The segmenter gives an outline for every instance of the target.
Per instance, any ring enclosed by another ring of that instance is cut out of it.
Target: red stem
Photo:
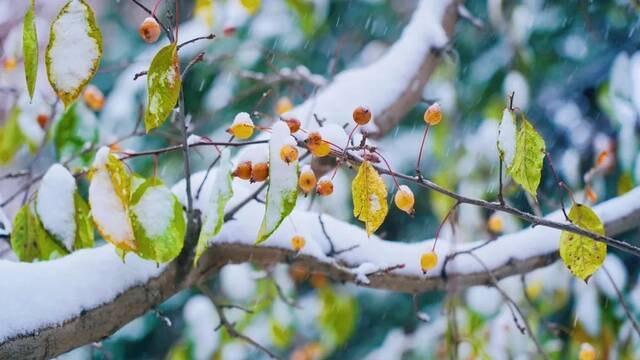
[[[151,13],[151,14],[152,17],[156,17],[156,12],[159,5],[161,1],[162,0],[157,0],[155,4]]]
[[[425,130],[422,140],[419,152],[419,154],[416,167],[416,172],[420,173],[421,163],[422,156],[424,145],[426,141],[427,135],[430,127],[429,124],[427,124]]]

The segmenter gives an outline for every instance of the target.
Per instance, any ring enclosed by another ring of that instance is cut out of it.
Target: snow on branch
[[[438,1],[421,1],[408,24],[404,29],[401,36],[380,59],[365,67],[350,69],[338,74],[331,84],[284,116],[294,117],[300,120],[306,128],[313,128],[312,115],[343,125],[345,114],[349,114],[359,106],[366,106],[375,114],[374,121],[369,130],[379,136],[386,133],[396,125],[400,120],[420,99],[425,85],[439,61],[438,54],[446,48],[457,17],[457,1],[447,0]]]
[[[529,228],[513,234],[503,236],[473,251],[474,256],[467,256],[463,253],[485,243],[481,240],[453,250],[448,242],[440,241],[436,250],[440,254],[462,253],[447,263],[446,278],[439,267],[424,276],[419,268],[419,256],[424,249],[432,246],[432,240],[414,243],[381,240],[373,235],[370,239],[361,228],[337,220],[327,215],[296,210],[291,216],[297,228],[307,231],[308,244],[299,255],[290,250],[289,239],[295,231],[290,221],[285,222],[263,246],[253,246],[257,230],[256,214],[261,213],[264,205],[253,200],[236,213],[235,219],[227,222],[212,246],[202,256],[197,268],[191,268],[192,263],[181,258],[163,268],[151,263],[129,255],[123,264],[111,246],[79,251],[58,260],[34,264],[0,262],[0,272],[5,280],[0,285],[0,293],[11,295],[0,298],[0,357],[20,355],[42,357],[51,357],[87,343],[99,340],[158,304],[179,290],[193,285],[223,265],[230,263],[251,262],[265,265],[277,263],[295,263],[306,266],[311,272],[323,272],[335,279],[372,287],[412,293],[489,283],[492,275],[498,279],[525,272],[550,264],[557,259],[559,231],[544,227]],[[637,226],[640,219],[640,187],[626,194],[593,207],[605,224],[608,234],[613,236]],[[475,259],[476,255],[490,268],[491,274]],[[547,217],[561,220],[561,212],[555,212]],[[201,173],[193,176],[194,183],[202,179]],[[173,190],[180,193],[181,183]],[[333,257],[326,256],[333,249]]]

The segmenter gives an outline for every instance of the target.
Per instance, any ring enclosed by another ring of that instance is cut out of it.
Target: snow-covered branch
[[[474,251],[491,270],[491,275],[471,256],[461,254],[448,262],[446,278],[442,274],[442,266],[423,276],[419,267],[419,255],[433,245],[432,240],[415,243],[407,243],[369,238],[361,228],[340,221],[322,214],[326,235],[317,213],[297,211],[290,215],[298,230],[304,229],[308,244],[299,255],[290,250],[289,238],[295,233],[292,222],[285,222],[264,246],[253,246],[258,225],[254,219],[264,210],[262,204],[253,200],[238,212],[235,219],[227,222],[215,242],[203,255],[197,267],[193,269],[189,256],[183,256],[163,267],[130,255],[123,264],[111,246],[79,251],[61,259],[35,264],[0,262],[0,271],[6,280],[0,283],[0,293],[12,295],[0,299],[0,359],[9,356],[50,357],[84,344],[99,340],[158,304],[179,290],[192,286],[224,265],[230,263],[252,262],[257,264],[294,263],[302,265],[312,272],[322,272],[339,281],[350,282],[365,286],[412,293],[463,287],[490,282],[492,276],[498,279],[532,270],[553,263],[557,258],[559,230],[543,227],[529,228],[516,233],[503,236]],[[637,226],[640,220],[640,187],[626,194],[593,207],[605,224],[608,234],[614,236]],[[484,239],[453,249],[450,242],[440,240],[435,251],[442,255],[464,251],[482,244]],[[352,248],[328,258],[332,245],[336,250]],[[547,216],[557,220],[563,218],[559,211]],[[200,175],[196,174],[193,181],[197,182]]]

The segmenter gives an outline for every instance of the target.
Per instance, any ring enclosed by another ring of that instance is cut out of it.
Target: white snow
[[[347,147],[348,136],[345,131],[343,127],[335,123],[327,123],[322,127],[318,130],[322,138],[322,139],[332,144],[335,149],[336,146],[343,150],[346,145]]]
[[[67,92],[71,92],[78,88],[91,74],[95,62],[100,55],[97,41],[88,34],[89,28],[87,13],[88,9],[78,0],[73,0],[68,3],[66,10],[53,24],[52,29],[55,35],[55,39],[51,47],[49,54],[51,65],[51,72],[50,76],[58,89]]]
[[[150,261],[145,261],[134,255],[129,255],[124,263],[110,245],[96,248],[80,250],[62,258],[45,262],[27,263],[0,260],[0,273],[4,279],[0,283],[0,294],[11,294],[0,298],[0,341],[29,333],[33,333],[42,328],[61,324],[66,320],[99,306],[112,300],[124,291],[160,274],[165,267]]]
[[[183,311],[183,316],[187,326],[187,334],[194,346],[194,359],[199,360],[210,359],[214,352],[218,346],[220,340],[219,333],[215,331],[220,321],[219,317],[210,299],[203,295],[194,295],[185,305]]]
[[[298,172],[298,159],[288,164],[281,159],[279,154],[282,147],[286,145],[296,146],[295,142],[286,123],[280,121],[273,124],[271,138],[269,142],[269,184],[266,203],[267,210],[265,211],[262,223],[265,233],[269,234],[277,227],[279,222],[282,221],[282,215],[285,210],[285,200],[293,192],[297,192]]]
[[[244,264],[230,264],[223,267],[220,271],[220,277],[221,287],[223,291],[231,300],[244,303],[252,299],[255,294],[257,287],[253,274],[252,266],[244,262]]]
[[[188,138],[187,140],[187,144],[190,146],[202,142],[203,138],[195,134],[191,134]]]
[[[76,233],[75,211],[74,196],[77,189],[76,183],[74,178],[66,168],[60,164],[53,164],[47,171],[40,185],[36,202],[36,211],[46,230],[63,244],[69,251],[73,250]]]
[[[510,166],[514,158],[516,150],[516,126],[514,116],[509,109],[504,109],[502,119],[501,119],[498,131],[498,148],[501,153],[504,154],[504,158],[505,166]]]
[[[240,112],[234,117],[232,125],[248,125],[253,126],[254,124],[250,116],[247,112]]]
[[[303,125],[311,130],[316,125],[311,120],[314,113],[320,117],[341,125],[346,122],[350,122],[353,110],[358,106],[368,106],[374,115],[379,115],[393,103],[403,91],[411,87],[413,79],[424,59],[431,49],[444,46],[448,39],[441,25],[444,12],[450,1],[446,0],[437,1],[429,0],[423,0],[419,4],[410,21],[403,31],[401,36],[379,60],[365,67],[352,69],[340,73],[333,82],[319,92],[317,96],[312,97],[285,115],[300,119]],[[370,87],[382,86],[385,91],[370,91]],[[375,130],[375,125],[370,123],[366,127],[371,130]]]
[[[91,214],[96,226],[103,232],[109,235],[112,241],[116,243],[132,243],[134,238],[132,227],[125,206],[117,195],[109,174],[105,166],[109,152],[108,147],[102,147],[97,153],[93,165],[96,170],[92,177],[89,189],[89,202],[91,209]]]
[[[137,204],[136,204],[129,210],[133,211],[148,237],[153,238],[164,234],[174,217],[174,196],[166,186],[162,185],[158,185],[147,188]]]

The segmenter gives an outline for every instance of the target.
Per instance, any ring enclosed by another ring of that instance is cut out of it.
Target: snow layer
[[[350,122],[352,112],[358,106],[367,106],[374,115],[378,115],[392,104],[406,89],[411,88],[413,79],[425,57],[431,49],[444,46],[448,40],[445,32],[441,25],[444,12],[450,1],[423,0],[419,4],[410,22],[405,28],[401,36],[379,60],[365,67],[345,71],[339,74],[331,84],[319,92],[318,96],[310,98],[301,105],[283,116],[288,117],[294,117],[300,119],[303,125],[310,128],[314,126],[314,122],[310,121],[313,114],[317,114],[319,118],[325,118],[329,121],[341,125],[346,122]],[[372,86],[383,86],[385,91],[371,91]],[[366,125],[371,130],[375,130],[373,123]]]
[[[54,164],[48,170],[43,178],[38,192],[36,204],[36,210],[41,221],[46,230],[57,239],[62,242],[69,251],[72,251],[76,233],[75,211],[74,196],[77,188],[75,180],[71,174],[66,168],[59,164]]]
[[[184,319],[187,325],[187,333],[194,346],[194,359],[199,360],[210,359],[213,353],[218,346],[219,340],[219,332],[215,332],[220,319],[210,299],[203,295],[196,295],[189,300],[185,305],[183,312]]]
[[[174,199],[173,195],[167,187],[162,184],[157,186],[149,187],[144,193],[137,204],[131,208],[144,229],[146,235],[151,238],[157,237],[164,234],[171,222],[174,216]]]
[[[516,150],[516,126],[514,116],[510,110],[504,108],[502,119],[501,119],[498,131],[498,149],[504,157],[505,166],[510,166],[514,158]]]
[[[105,166],[109,152],[108,147],[103,147],[97,152],[93,165],[96,170],[91,180],[89,188],[89,201],[91,208],[91,214],[96,225],[100,229],[103,234],[109,234],[110,240],[116,243],[132,243],[134,238],[133,231],[125,206],[117,195],[109,174]]]
[[[55,37],[49,53],[52,71],[50,75],[57,88],[65,92],[71,92],[78,88],[90,75],[96,61],[100,55],[97,41],[88,34],[89,26],[87,18],[87,8],[78,0],[74,0],[68,3],[66,11],[54,22],[52,27]]]
[[[11,294],[0,298],[0,341],[48,326],[58,325],[69,319],[112,300],[126,290],[160,274],[165,267],[150,261],[145,261],[134,255],[128,255],[124,264],[111,246],[102,246],[98,248],[80,250],[68,256],[47,262],[25,263],[0,260],[0,273],[2,277],[0,284],[0,294]]]

